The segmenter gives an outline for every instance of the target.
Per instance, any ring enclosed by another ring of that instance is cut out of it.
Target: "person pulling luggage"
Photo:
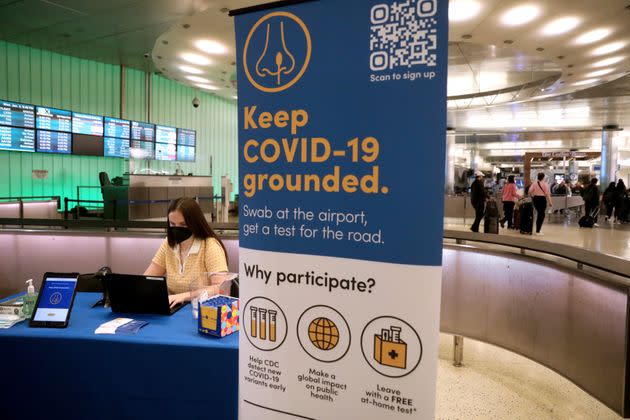
[[[600,206],[600,197],[599,190],[597,186],[598,180],[597,178],[592,178],[588,186],[582,190],[582,197],[584,201],[585,205],[585,216],[589,216],[593,218],[594,226],[598,226],[597,222],[598,212],[594,212]]]

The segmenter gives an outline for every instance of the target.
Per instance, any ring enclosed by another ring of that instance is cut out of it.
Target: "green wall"
[[[0,41],[0,99],[22,102],[108,116],[120,117],[120,67],[62,55],[51,52]],[[152,75],[151,122],[197,130],[197,160],[193,163],[179,163],[184,171],[200,175],[213,175],[215,188],[220,188],[220,176],[228,173],[238,191],[237,132],[237,115],[235,103],[185,86],[156,75]],[[107,171],[112,179],[128,170],[128,161],[118,158],[53,155],[38,153],[0,151],[0,197],[11,196],[55,195],[76,198],[76,186],[98,186],[98,172]],[[126,111],[122,118],[147,121],[145,78],[145,72],[127,68],[125,75],[126,79],[125,102]],[[135,169],[146,168],[174,172],[176,164],[171,162],[135,161]],[[82,199],[101,199],[100,190],[95,189],[80,193]],[[48,180],[32,179],[32,169],[49,170]],[[201,100],[201,106],[195,110],[190,103],[195,95]],[[210,156],[214,162],[210,173]]]

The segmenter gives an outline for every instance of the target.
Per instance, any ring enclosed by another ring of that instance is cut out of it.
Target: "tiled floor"
[[[497,347],[469,339],[464,339],[464,363],[462,367],[454,367],[452,363],[453,351],[453,339],[452,335],[440,334],[440,340],[437,381],[436,419],[510,419],[622,419],[617,414],[590,396],[568,380],[548,369],[528,359]]]
[[[561,216],[552,215],[544,224],[541,231],[545,236],[530,236],[531,238],[575,246],[598,252],[630,259],[630,224],[615,224],[607,223],[600,217],[599,226],[591,229],[579,227],[575,218],[567,219]],[[444,220],[444,228],[454,230],[467,230],[473,222],[468,218],[465,225],[463,219],[448,218]],[[504,235],[521,236],[517,231],[500,228],[499,234]]]

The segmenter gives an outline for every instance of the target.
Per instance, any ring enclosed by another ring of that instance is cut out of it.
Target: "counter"
[[[136,335],[97,335],[93,332],[99,325],[125,314],[114,314],[108,309],[91,307],[101,295],[93,293],[79,293],[76,298],[69,325],[67,329],[29,328],[25,320],[8,330],[0,330],[0,357],[3,362],[3,383],[0,399],[2,418],[125,419],[236,419],[238,388],[238,333],[219,339],[198,335],[189,305],[171,316],[129,314],[128,317],[150,322]]]

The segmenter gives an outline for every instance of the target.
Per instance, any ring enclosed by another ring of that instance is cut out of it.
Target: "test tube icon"
[[[259,338],[262,340],[266,340],[267,336],[266,325],[267,327],[267,310],[265,309],[259,308],[260,318]]]
[[[390,331],[386,329],[382,329],[381,332],[381,338],[385,341],[390,341]]]
[[[259,308],[251,306],[253,307],[250,307],[251,311],[251,337],[257,337],[257,323],[258,325],[257,319],[258,315],[257,313],[258,309]]]
[[[269,310],[269,340],[273,342],[277,341],[276,340],[276,321],[277,311],[273,310]]]

